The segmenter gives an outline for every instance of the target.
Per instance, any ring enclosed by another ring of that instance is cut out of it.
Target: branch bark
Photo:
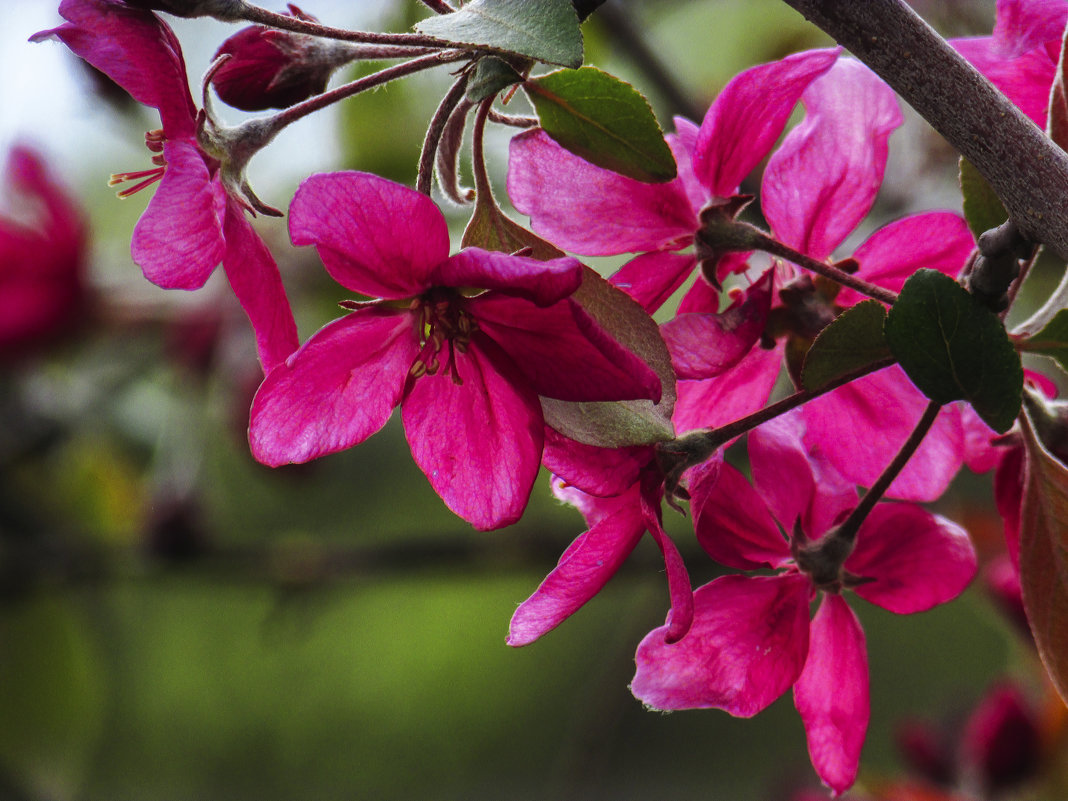
[[[1022,233],[1031,241],[1040,242],[1068,262],[1068,156],[1016,107],[901,0],[783,0],[861,59],[929,122],[946,140],[972,163],[992,186]]]

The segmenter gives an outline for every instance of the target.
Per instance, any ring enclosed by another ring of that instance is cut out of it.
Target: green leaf
[[[1056,313],[1042,329],[1022,342],[1018,343],[1018,347],[1022,350],[1045,355],[1054,359],[1064,371],[1068,371],[1068,309],[1063,309]]]
[[[546,398],[541,398],[546,424],[568,437],[586,444],[608,448],[652,444],[674,438],[671,416],[676,398],[676,380],[667,348],[660,334],[658,326],[637,302],[586,266],[581,287],[572,297],[607,331],[624,346],[640,357],[656,371],[662,383],[662,398],[656,405],[650,400],[575,403]]]
[[[542,62],[568,67],[579,67],[583,60],[583,43],[577,15],[569,0],[474,0],[455,12],[425,19],[414,26],[417,32],[453,43],[531,58]]]
[[[983,233],[1004,223],[1009,216],[1000,200],[987,182],[973,165],[962,157],[959,161],[959,178],[963,201],[963,212],[969,227],[976,239]]]
[[[882,304],[875,300],[866,300],[847,309],[819,334],[808,351],[802,371],[802,388],[806,390],[819,390],[837,379],[866,366],[891,356],[883,329],[886,318],[886,311]]]
[[[1025,481],[1020,523],[1020,546],[1019,563],[1024,606],[1040,657],[1062,699],[1068,702],[1068,467],[1057,452],[1064,448],[1055,446],[1066,437],[1064,405],[1050,402],[1029,388],[1024,395],[1024,413],[1021,418],[1026,454]]]
[[[935,270],[923,269],[909,278],[887,317],[885,333],[891,351],[915,385],[930,399],[942,404],[961,399],[967,400],[990,427],[1002,434],[1011,427],[1020,410],[1023,374],[1019,356],[998,317],[951,278]]]
[[[558,70],[523,84],[545,132],[566,149],[594,164],[644,182],[662,182],[670,180],[677,175],[674,158],[648,103],[642,95],[630,85],[593,67],[584,67],[577,70]]]

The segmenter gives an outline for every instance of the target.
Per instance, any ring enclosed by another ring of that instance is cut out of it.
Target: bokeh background
[[[20,348],[0,361],[0,800],[110,801],[212,799],[788,799],[813,782],[802,729],[788,694],[754,721],[737,720],[715,710],[664,715],[644,710],[627,690],[636,643],[667,611],[666,583],[656,547],[645,543],[599,597],[541,642],[516,651],[503,644],[509,618],[583,527],[579,514],[552,501],[543,475],[525,519],[511,529],[480,535],[446,511],[412,462],[397,420],[361,447],[299,467],[270,470],[252,461],[245,440],[248,405],[259,378],[250,331],[219,274],[200,293],[163,292],[145,281],[129,256],[129,235],[152,190],[120,202],[106,184],[108,174],[147,167],[142,133],[159,125],[154,112],[124,102],[57,43],[27,44],[28,35],[60,23],[51,0],[4,0],[0,39],[0,155],[16,143],[32,146],[84,210],[91,234],[83,257],[88,293],[61,336]],[[858,601],[870,649],[874,709],[859,786],[875,787],[910,768],[898,744],[903,721],[920,719],[951,733],[994,680],[1013,675],[1040,711],[1045,695],[1028,641],[998,609],[980,581],[958,601],[916,618],[899,618]],[[702,110],[737,70],[827,41],[779,0],[613,0],[615,25],[594,16],[585,26],[588,61],[632,81],[649,96],[666,129],[679,109],[652,85],[627,34],[637,34],[694,106]],[[251,163],[250,180],[262,199],[284,208],[299,180],[313,171],[353,166],[411,183],[424,128],[449,77],[421,75],[293,126]],[[896,136],[887,185],[867,229],[912,209],[959,206],[955,159],[938,138],[915,120]],[[257,222],[280,264],[304,339],[336,314],[344,292],[327,277],[315,255],[289,246],[283,222]],[[309,0],[301,7],[333,25],[402,31],[424,12],[414,0]],[[971,529],[985,560],[999,553],[1000,523],[990,499],[990,477],[964,475],[938,509]],[[993,1],[915,4],[946,35],[990,32]],[[177,20],[194,86],[233,25]],[[668,511],[669,525],[700,584],[713,576],[682,519]],[[506,134],[490,150],[490,174],[504,176]],[[25,200],[4,189],[5,216],[26,217]],[[464,212],[448,210],[460,232]],[[1037,280],[1056,279],[1056,264]]]

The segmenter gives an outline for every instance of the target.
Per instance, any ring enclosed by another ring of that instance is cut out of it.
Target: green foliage
[[[1024,605],[1040,658],[1062,698],[1068,700],[1068,467],[1063,460],[1065,431],[1064,408],[1049,403],[1038,393],[1029,389],[1025,395],[1024,410],[1021,420],[1027,457],[1023,505],[1021,510],[1019,564]]]
[[[974,166],[962,157],[959,161],[959,179],[963,200],[964,215],[971,231],[977,239],[983,233],[1004,223],[1008,218],[1008,213],[994,191]]]
[[[583,443],[607,448],[649,444],[674,438],[671,416],[676,398],[675,378],[668,351],[656,324],[640,305],[587,267],[584,271],[583,284],[573,296],[593,318],[622,344],[643,359],[657,372],[662,384],[662,398],[656,405],[650,400],[575,403],[542,397],[542,405],[546,423],[564,435]]]
[[[593,67],[584,67],[577,70],[559,70],[523,84],[544,130],[561,145],[577,155],[597,165],[645,182],[664,182],[676,177],[675,161],[649,105],[643,96],[629,84]]]
[[[1019,344],[1020,349],[1041,354],[1052,357],[1062,369],[1068,371],[1068,309],[1062,309],[1053,316],[1041,330]]]
[[[583,61],[583,43],[577,15],[569,0],[474,0],[455,12],[426,19],[414,26],[417,32],[457,44],[522,56],[546,63],[569,67],[579,67]]]
[[[998,317],[951,278],[937,271],[926,269],[917,272],[906,282],[897,301],[888,314],[885,331],[891,351],[915,385],[930,399],[942,404],[961,399],[967,400],[986,423],[1001,434],[1011,427],[1020,410],[1023,374],[1019,357]]]
[[[875,300],[866,300],[846,310],[819,334],[807,352],[801,376],[803,389],[815,391],[822,388],[839,378],[891,355],[883,329],[886,318],[886,312],[882,304]]]
[[[522,81],[522,77],[513,66],[506,61],[495,56],[486,56],[477,60],[466,88],[466,99],[472,103],[477,103],[495,95],[506,87],[513,85]]]

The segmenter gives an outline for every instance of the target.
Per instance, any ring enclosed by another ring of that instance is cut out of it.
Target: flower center
[[[463,383],[458,371],[456,355],[466,353],[473,335],[478,329],[477,324],[466,309],[462,298],[454,289],[436,288],[413,300],[411,308],[419,313],[421,324],[421,350],[409,372],[413,378],[434,374],[443,369],[448,371],[454,383],[458,385]]]
[[[120,198],[126,198],[157,182],[163,177],[166,167],[166,161],[163,155],[164,134],[161,128],[146,133],[145,138],[146,147],[155,154],[152,158],[152,162],[156,167],[146,170],[113,174],[109,180],[109,186],[114,186],[131,181],[137,181],[134,185],[117,192]]]

